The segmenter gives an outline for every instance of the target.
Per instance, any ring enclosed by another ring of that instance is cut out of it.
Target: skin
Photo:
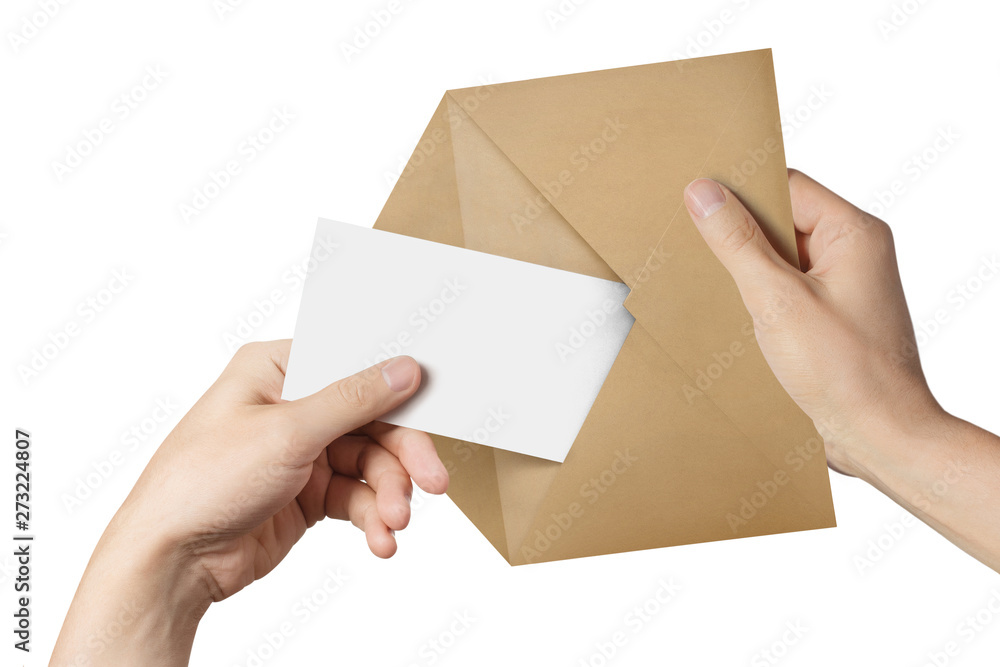
[[[802,270],[779,258],[748,211],[730,190],[704,178],[694,182],[684,192],[691,218],[720,262],[730,272],[754,321],[757,341],[776,377],[824,437],[828,464],[835,470],[865,480],[992,569],[1000,571],[1000,517],[995,510],[1000,501],[1000,438],[947,413],[934,398],[922,373],[912,324],[899,276],[891,231],[886,223],[861,210],[800,172],[789,170],[789,183]]]
[[[326,517],[349,520],[363,530],[372,553],[386,559],[397,551],[393,530],[405,529],[410,517],[411,478],[428,493],[444,493],[449,478],[428,434],[373,421],[411,397],[420,384],[420,367],[410,357],[399,357],[340,381],[311,396],[289,403],[280,398],[291,341],[249,344],[239,350],[224,372],[164,441],[104,533],[85,572],[65,622],[50,665],[187,665],[198,622],[212,603],[227,598],[270,572],[309,528]]]
[[[419,366],[409,357],[398,357],[293,403],[279,399],[291,341],[245,345],[214,384],[162,444],[101,539],[84,574],[52,656],[51,665],[187,665],[197,624],[212,603],[230,596],[273,570],[307,529],[325,517],[349,520],[363,530],[373,554],[389,558],[397,549],[393,532],[408,525],[411,479],[429,493],[444,493],[449,479],[428,435],[374,421],[412,396],[420,382]],[[932,396],[922,372],[888,226],[798,172],[790,170],[789,179],[802,268],[791,266],[777,255],[754,220],[730,190],[704,179],[689,185],[684,196],[693,221],[721,263],[730,272],[754,321],[757,340],[776,377],[824,436],[828,461],[834,470],[866,480],[992,569],[1000,571],[1000,490],[1000,439],[947,413]]]

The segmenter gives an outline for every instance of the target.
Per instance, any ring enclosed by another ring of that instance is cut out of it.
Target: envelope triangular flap
[[[461,213],[462,235],[467,248],[615,281],[618,277],[570,224],[540,196],[539,192],[470,118],[452,96],[448,94],[447,100],[451,125],[451,146],[455,163],[456,187]],[[559,470],[559,464],[502,450],[494,450],[493,455],[508,554],[517,551],[551,482]],[[489,99],[495,87],[477,89],[466,101]]]
[[[537,201],[539,192],[447,94],[434,114],[376,222],[375,228],[613,280],[616,275],[556,210]],[[433,436],[440,457],[452,474],[448,495],[506,559],[520,544],[559,466],[553,462],[439,436]],[[517,226],[509,218],[510,213],[528,199],[534,204],[529,225]],[[470,98],[480,98],[492,91],[471,91]]]
[[[451,145],[451,130],[447,103],[443,98],[375,223],[377,229],[457,246],[464,247],[463,225],[457,191],[455,168]],[[493,449],[432,434],[439,455],[452,475],[448,494],[497,550],[506,558],[508,551]]]
[[[464,248],[460,205],[458,200],[455,167],[451,147],[451,133],[448,104],[442,99],[386,202],[374,226],[378,229]]]
[[[552,77],[497,85],[487,100],[470,104],[469,89],[450,91],[451,96],[621,278],[631,286],[650,257],[676,207],[678,194],[700,171],[745,94],[769,56],[768,50],[740,54]]]

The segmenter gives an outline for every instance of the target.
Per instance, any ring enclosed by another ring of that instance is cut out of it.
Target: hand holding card
[[[421,364],[424,380],[419,393],[381,421],[555,461],[564,461],[634,321],[622,304],[629,291],[624,284],[493,255],[322,219],[317,226],[316,245],[328,248],[329,258],[319,264],[306,281],[282,398],[294,400],[394,355],[410,355]]]

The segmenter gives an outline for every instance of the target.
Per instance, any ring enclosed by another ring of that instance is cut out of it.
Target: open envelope
[[[511,565],[832,526],[836,525],[822,440],[770,371],[755,341],[752,323],[733,281],[702,240],[683,207],[683,188],[696,177],[713,177],[736,190],[782,257],[798,265],[771,52],[758,51],[449,91],[445,95],[377,221],[375,228],[627,283],[632,291],[624,304],[637,319],[564,464],[436,436],[434,443],[453,476],[448,494]]]

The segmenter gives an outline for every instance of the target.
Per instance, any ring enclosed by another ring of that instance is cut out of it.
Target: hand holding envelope
[[[435,443],[452,476],[449,495],[509,562],[519,564],[832,526],[835,522],[821,438],[775,379],[756,346],[751,322],[732,280],[684,217],[683,188],[697,177],[713,178],[734,187],[780,256],[798,265],[770,51],[753,52],[504,84],[446,93],[375,225],[377,229],[625,284],[631,291],[623,305],[636,319],[562,464],[455,438],[435,436]]]

